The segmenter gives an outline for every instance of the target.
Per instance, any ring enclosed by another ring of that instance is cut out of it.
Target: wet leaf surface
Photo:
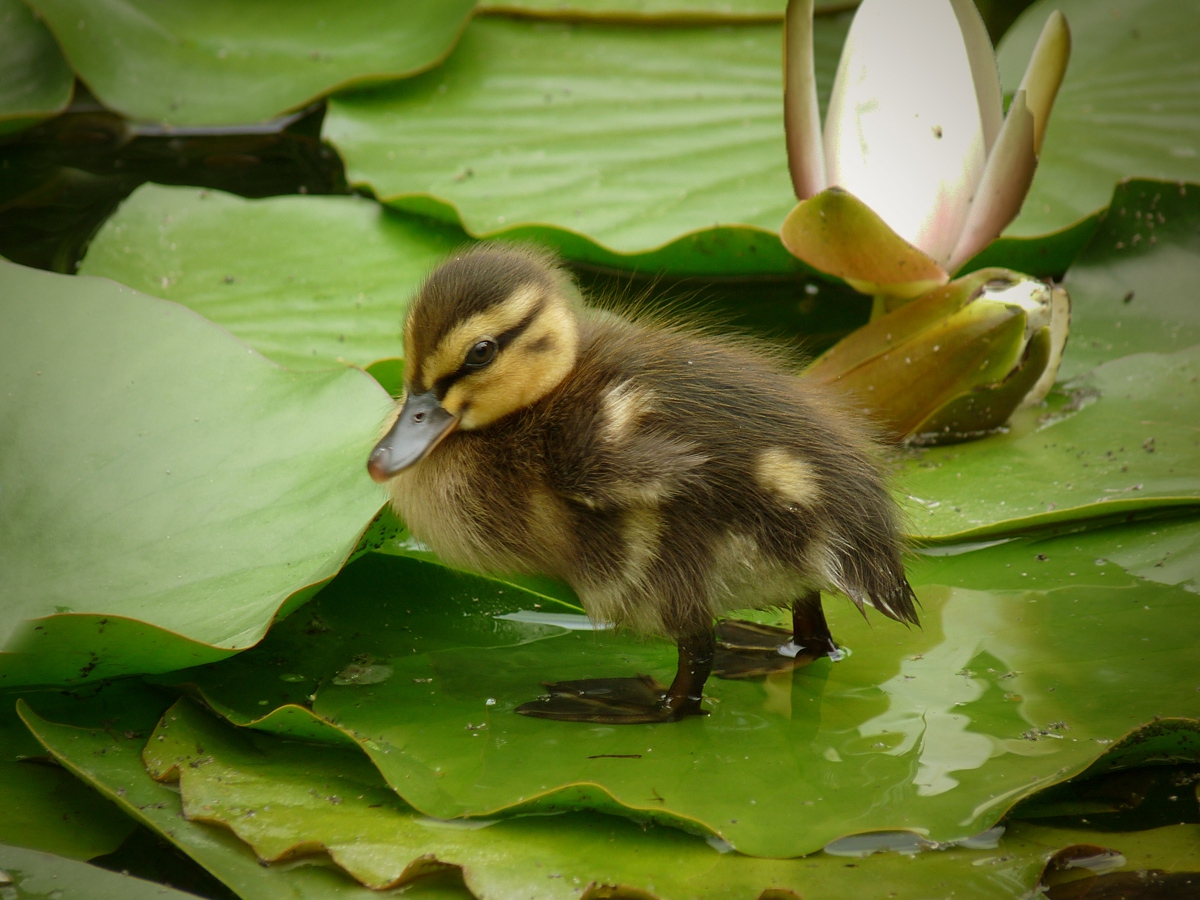
[[[1009,432],[970,443],[920,451],[904,462],[895,479],[901,495],[906,496],[912,532],[923,538],[941,541],[960,541],[1178,506],[1196,506],[1200,497],[1200,347],[1173,353],[1143,353],[1111,361],[1054,389],[1046,408],[1027,410],[1014,416]]]
[[[367,556],[355,563],[303,612],[318,619],[322,631],[297,616],[276,628],[262,645],[230,661],[174,675],[244,723],[286,702],[301,717],[308,698],[313,713],[355,737],[393,787],[421,812],[439,817],[492,815],[502,811],[595,808],[701,828],[754,855],[787,856],[810,852],[849,832],[916,828],[937,842],[965,837],[990,827],[1014,802],[1038,789],[1081,772],[1115,740],[1154,717],[1200,714],[1200,689],[1178,673],[1200,670],[1200,632],[1193,634],[1195,593],[1133,577],[1068,536],[1036,543],[1017,541],[964,554],[925,556],[910,572],[921,599],[923,630],[904,631],[890,623],[867,624],[846,603],[826,603],[835,637],[853,651],[843,663],[818,662],[791,675],[757,682],[709,681],[710,716],[662,726],[618,727],[546,722],[512,714],[548,680],[644,673],[669,681],[676,658],[669,644],[608,632],[575,631],[500,618],[526,599],[462,589],[437,590],[437,577],[417,561]],[[1155,525],[1108,532],[1124,553],[1156,543]],[[1200,755],[1191,727],[1184,722],[1166,729],[1176,753]],[[351,664],[387,667],[387,676],[365,683],[342,675]],[[272,685],[280,672],[294,672],[305,680],[280,683],[262,697],[244,684]],[[886,785],[889,804],[873,800]]]
[[[0,0],[0,135],[12,133],[62,111],[70,103],[75,76],[64,59],[51,33],[20,0]]]
[[[1107,204],[1114,183],[1128,176],[1200,182],[1200,145],[1195,124],[1200,113],[1200,60],[1192,49],[1192,36],[1200,25],[1200,7],[1166,0],[1116,0],[1104,4],[1088,0],[1042,0],[1027,9],[999,43],[998,58],[1005,94],[1015,91],[1044,22],[1052,10],[1060,10],[1068,20],[1072,37],[1071,60],[1048,124],[1037,172],[1020,214],[1005,232],[1010,236],[1042,234],[1064,228]]]
[[[123,672],[165,671],[185,662],[223,657],[260,639],[278,609],[337,572],[382,499],[361,468],[389,400],[372,380],[362,372],[295,373],[279,368],[190,311],[101,279],[59,276],[0,262],[0,375],[8,390],[0,402],[0,486],[0,569],[4,574],[0,684],[83,681]]]
[[[1069,271],[1065,284],[1072,298],[1072,321],[1069,351],[1064,361],[1063,376],[1069,378],[1099,363],[1133,353],[1182,349],[1200,342],[1200,305],[1195,298],[1195,286],[1200,278],[1200,185],[1135,180],[1116,187],[1109,210],[1092,241]]]
[[[1045,859],[1058,849],[1098,839],[1092,833],[1015,823],[993,849],[953,848],[910,856],[884,852],[861,858],[821,854],[791,861],[748,858],[674,830],[651,826],[643,828],[617,818],[584,813],[506,820],[479,828],[427,819],[411,811],[349,754],[330,748],[296,743],[233,728],[182,704],[166,717],[146,750],[151,759],[164,755],[180,767],[182,802],[197,816],[226,823],[262,851],[283,847],[290,838],[315,842],[350,827],[358,831],[356,864],[398,867],[433,859],[461,866],[467,886],[483,900],[612,896],[625,893],[674,900],[698,896],[725,898],[757,896],[765,889],[789,891],[814,900],[928,897],[929,886],[949,884],[975,898],[1010,898],[1036,884]],[[354,892],[323,860],[314,842],[295,860],[262,867],[227,829],[181,818],[181,794],[151,780],[135,756],[140,744],[100,730],[53,724],[28,710],[24,714],[41,741],[75,771],[159,828],[247,897],[312,896],[317,884],[336,896]],[[1195,851],[1196,826],[1175,827],[1137,834],[1103,835],[1103,843],[1119,848],[1130,867],[1177,864]],[[351,787],[357,777],[362,788],[330,795],[327,786]],[[406,888],[409,895],[432,889],[424,879]],[[268,781],[275,785],[269,803],[260,802]],[[386,833],[389,847],[372,846],[372,840]]]
[[[346,197],[281,197],[254,201],[212,191],[144,185],[129,198],[94,238],[79,272],[112,278],[143,292],[179,302],[224,327],[274,361],[294,369],[330,368],[343,361],[364,367],[377,360],[402,355],[401,328],[406,305],[428,270],[467,238],[460,230],[392,213],[371,200]]]
[[[396,15],[390,3],[370,2],[335,7],[313,2],[299,8],[287,2],[257,3],[250,9],[234,0],[162,4],[141,0],[82,2],[75,0],[39,0],[30,4],[49,25],[73,68],[104,104],[134,120],[170,123],[175,126],[230,125],[266,121],[349,83],[380,78],[401,78],[433,66],[451,49],[473,5],[469,0],[420,0],[406,4],[405,15]]]
[[[340,94],[331,101],[324,132],[346,160],[349,181],[369,186],[381,200],[396,207],[462,224],[471,235],[531,238],[559,247],[567,257],[599,264],[682,273],[791,273],[805,270],[781,246],[776,231],[793,204],[782,136],[780,25],[642,29],[487,18],[475,19],[445,65],[427,75],[372,90]],[[816,28],[818,78],[822,97],[827,95],[848,22],[844,17],[819,17]]]

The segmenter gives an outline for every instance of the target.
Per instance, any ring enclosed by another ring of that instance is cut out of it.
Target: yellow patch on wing
[[[781,502],[802,506],[812,506],[820,497],[819,481],[811,465],[794,454],[780,448],[770,448],[761,452],[756,462],[755,476],[761,486],[780,498]]]
[[[624,381],[608,389],[602,397],[602,413],[601,438],[610,443],[619,443],[627,438],[631,430],[653,408],[654,391],[638,387],[630,381]]]

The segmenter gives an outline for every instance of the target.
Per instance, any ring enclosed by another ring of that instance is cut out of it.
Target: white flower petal
[[[999,134],[1004,117],[1002,88],[995,53],[984,22],[973,0],[951,0],[961,29],[971,68],[974,87],[980,112],[984,138],[985,154],[990,154]]]
[[[784,116],[789,168],[797,200],[805,200],[825,189],[826,183],[823,145],[815,75],[813,41],[813,0],[789,0],[785,22],[784,59]]]
[[[846,188],[870,206],[902,237],[944,265],[955,248],[986,161],[983,119],[976,96],[974,72],[955,9],[950,0],[864,0],[856,15],[843,50],[826,120],[825,151],[828,182]]]

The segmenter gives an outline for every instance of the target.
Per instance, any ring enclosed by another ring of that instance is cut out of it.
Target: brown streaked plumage
[[[592,618],[667,636],[679,643],[681,667],[670,689],[647,679],[601,679],[551,684],[549,697],[520,707],[523,713],[553,718],[606,722],[666,721],[701,712],[701,689],[711,670],[735,678],[790,667],[836,651],[821,608],[820,591],[841,591],[861,609],[868,603],[891,618],[916,624],[915,599],[904,574],[895,508],[881,476],[873,443],[815,386],[797,378],[770,358],[734,342],[631,321],[584,306],[571,279],[548,256],[526,248],[482,245],[453,257],[430,275],[411,308],[406,325],[406,399],[391,429],[372,453],[368,467],[375,480],[388,482],[393,504],[415,535],[452,563],[492,572],[536,571],[558,576],[572,585]],[[791,606],[793,633],[722,620],[714,639],[713,619],[735,608]]]

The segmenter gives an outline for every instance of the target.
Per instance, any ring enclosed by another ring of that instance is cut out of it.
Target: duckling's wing
[[[571,403],[570,415],[564,415],[548,429],[546,443],[546,475],[551,487],[566,499],[593,509],[613,509],[632,506],[661,505],[700,478],[700,469],[708,460],[695,443],[671,431],[656,411],[654,390],[630,378],[615,378],[589,392],[593,396]]]

